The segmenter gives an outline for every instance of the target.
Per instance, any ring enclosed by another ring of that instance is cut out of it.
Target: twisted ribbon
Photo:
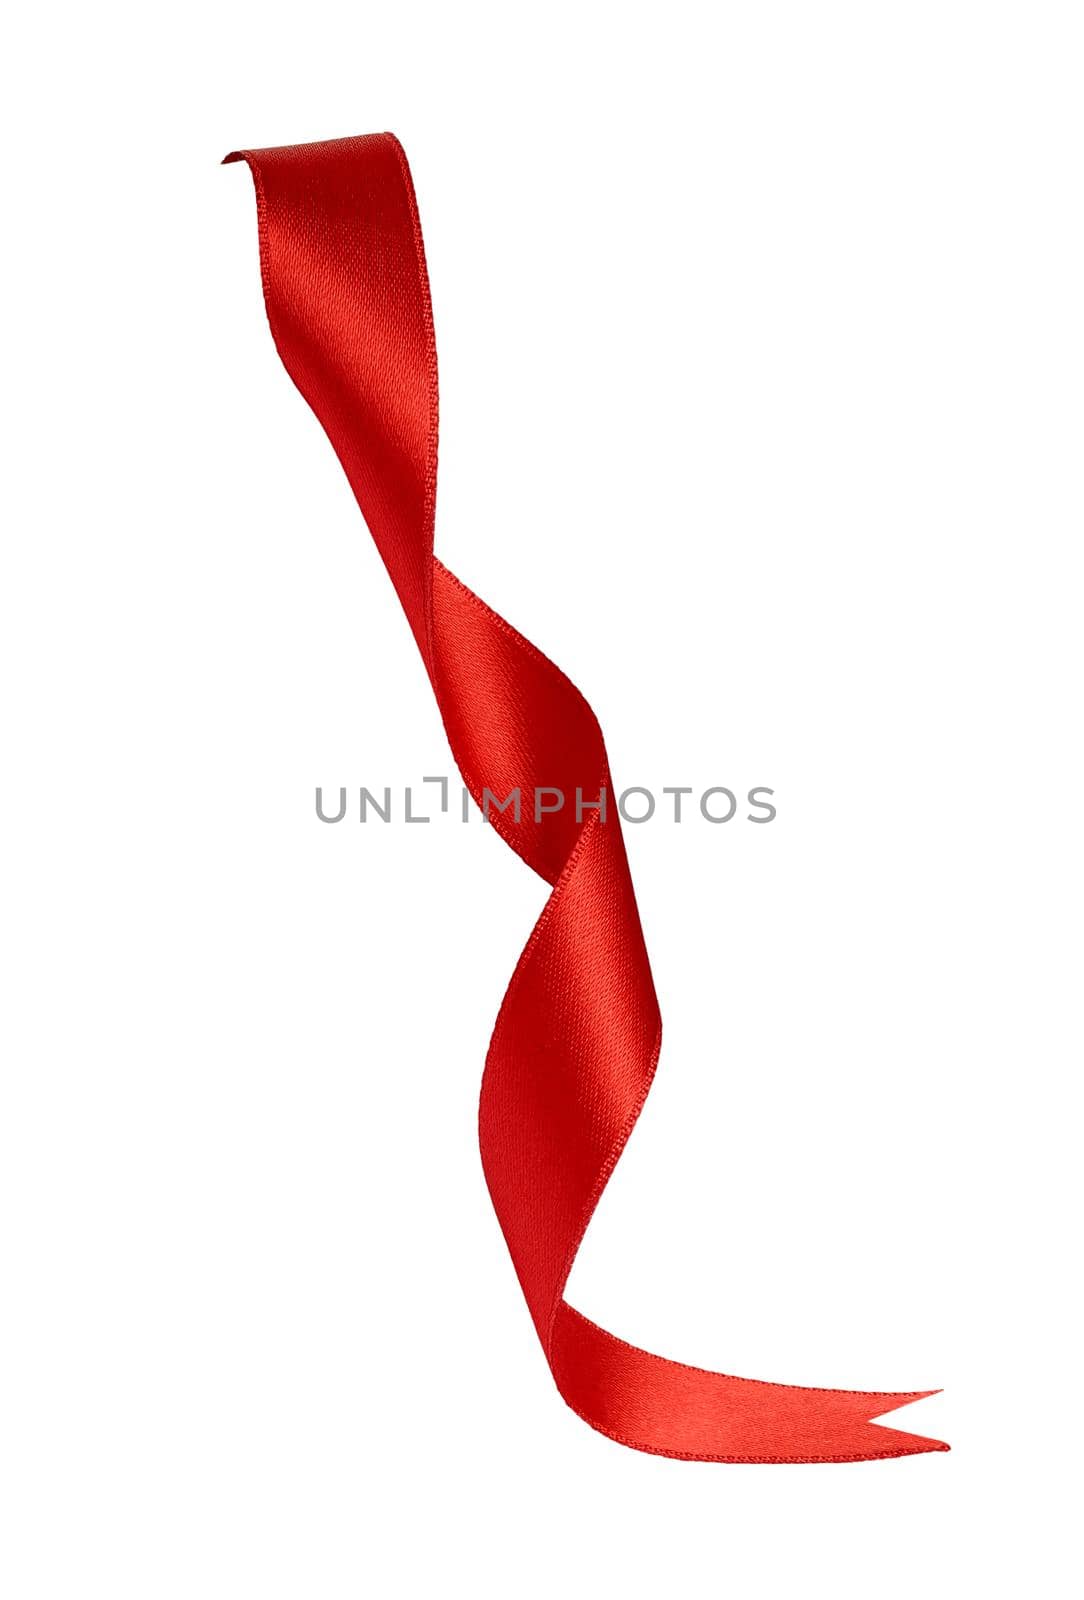
[[[661,1023],[619,822],[585,805],[612,791],[602,734],[590,706],[561,671],[456,578],[433,554],[438,425],[437,363],[427,274],[412,180],[397,139],[381,134],[300,146],[237,152],[225,159],[247,161],[255,181],[263,288],[271,330],[283,364],[330,437],[398,594],[427,670],[455,760],[474,799],[548,787],[584,797],[585,807],[489,813],[504,839],[553,889],[509,984],[493,1033],[480,1092],[479,1143],[489,1191],[549,1366],[564,1400],[593,1428],[635,1449],[686,1459],[757,1462],[860,1460],[946,1449],[939,1441],[872,1425],[870,1420],[929,1393],[869,1393],[795,1387],[730,1377],[666,1360],[628,1344],[586,1319],[563,1299],[563,1290],[585,1229],[651,1088],[660,1046]]]

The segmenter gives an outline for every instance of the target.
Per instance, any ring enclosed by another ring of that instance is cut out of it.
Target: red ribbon
[[[428,672],[456,762],[473,797],[558,787],[570,802],[536,820],[533,806],[490,816],[507,843],[554,888],[504,995],[482,1081],[479,1122],[481,1154],[489,1190],[547,1360],[563,1398],[590,1426],[633,1448],[686,1459],[757,1462],[860,1460],[947,1449],[938,1441],[873,1425],[870,1420],[929,1393],[868,1393],[795,1387],[729,1377],[663,1359],[625,1343],[584,1318],[562,1295],[585,1229],[644,1103],[657,1064],[661,1023],[618,818],[571,804],[578,789],[587,802],[612,792],[602,734],[588,704],[562,672],[433,557],[438,425],[437,362],[423,243],[409,169],[397,139],[384,134],[233,154],[249,163],[256,186],[263,285],[270,327],[284,365],[331,439],[400,598]]]

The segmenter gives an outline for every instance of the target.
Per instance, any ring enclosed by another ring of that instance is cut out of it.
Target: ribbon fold
[[[556,1385],[569,1406],[599,1432],[641,1451],[692,1460],[743,1462],[854,1461],[948,1449],[939,1441],[874,1425],[872,1419],[934,1392],[870,1393],[788,1386],[721,1375],[650,1355],[598,1327],[564,1301],[564,1288],[585,1229],[644,1103],[659,1059],[661,1023],[618,818],[566,807],[543,815],[490,812],[501,837],[553,888],[503,998],[486,1061],[479,1107],[480,1149],[489,1192]],[[602,734],[587,701],[561,671],[446,569],[433,554],[438,425],[437,363],[427,273],[412,180],[401,145],[388,133],[299,146],[236,152],[225,159],[249,163],[256,189],[263,288],[270,327],[284,366],[323,426],[344,468],[415,635],[463,781],[474,797],[551,787],[593,798],[612,789]]]

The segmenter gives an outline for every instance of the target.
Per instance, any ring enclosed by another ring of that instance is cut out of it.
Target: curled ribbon
[[[564,1400],[593,1428],[632,1448],[683,1459],[753,1462],[850,1461],[948,1449],[939,1441],[874,1425],[872,1419],[931,1393],[870,1393],[788,1386],[727,1376],[669,1361],[625,1343],[581,1315],[564,1298],[564,1288],[584,1232],[649,1092],[660,1049],[661,1023],[619,822],[585,807],[489,814],[502,837],[553,889],[509,984],[494,1030],[481,1087],[478,1136],[489,1191],[549,1366]],[[553,788],[596,802],[611,789],[603,737],[588,703],[560,670],[447,570],[433,554],[438,425],[437,361],[423,244],[411,177],[401,145],[388,133],[291,147],[235,152],[226,161],[246,160],[255,179],[263,288],[270,327],[283,364],[331,439],[399,596],[427,670],[456,763],[473,798]]]

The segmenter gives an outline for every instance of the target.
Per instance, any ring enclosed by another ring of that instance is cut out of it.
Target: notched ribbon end
[[[870,1425],[876,1427],[886,1435],[886,1450],[893,1455],[903,1455],[950,1451],[951,1447],[947,1442],[924,1436],[908,1433],[894,1427],[879,1428],[879,1418],[920,1400],[942,1393],[941,1388],[891,1396],[876,1396],[878,1407],[866,1419]],[[888,1404],[882,1407],[881,1402],[888,1400]]]

